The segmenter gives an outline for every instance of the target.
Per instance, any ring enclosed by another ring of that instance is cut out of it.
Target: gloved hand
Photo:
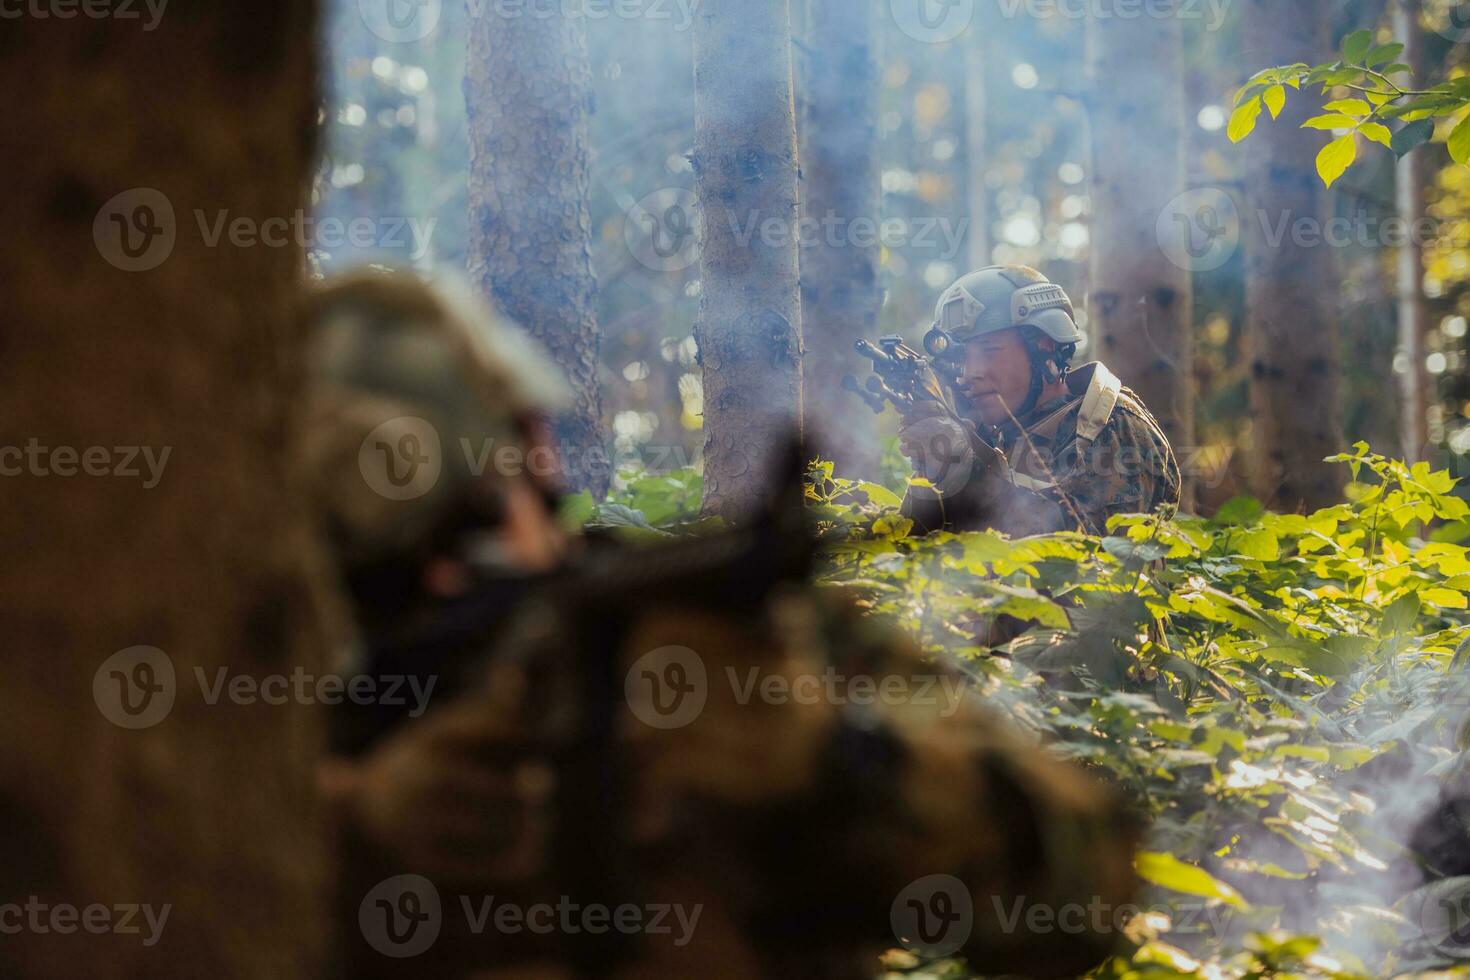
[[[916,405],[904,418],[899,429],[900,451],[914,462],[918,474],[929,481],[939,493],[949,496],[961,490],[971,478],[976,460],[974,448],[967,430],[937,403],[926,402]]]

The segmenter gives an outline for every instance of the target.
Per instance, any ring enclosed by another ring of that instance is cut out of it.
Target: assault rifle
[[[862,386],[852,374],[843,378],[843,387],[863,399],[875,414],[881,414],[889,402],[906,415],[922,402],[937,402],[951,416],[959,417],[955,398],[949,386],[942,382],[940,372],[952,378],[960,374],[956,347],[943,331],[934,330],[924,339],[927,356],[910,347],[897,335],[883,336],[875,344],[865,339],[856,341],[855,350],[873,363],[874,372]]]
[[[531,643],[531,661],[525,665],[542,697],[534,706],[570,718],[566,742],[552,753],[557,776],[554,802],[553,882],[562,893],[581,905],[638,903],[641,890],[626,828],[629,797],[626,768],[618,753],[619,719],[626,700],[624,648],[634,626],[652,609],[680,608],[712,613],[739,625],[759,621],[777,588],[809,581],[816,544],[805,514],[804,460],[795,441],[783,456],[776,491],[756,520],[718,533],[669,538],[667,542],[643,545],[590,540],[584,554],[566,569],[550,576],[502,581],[455,604],[433,622],[409,635],[370,645],[363,674],[434,679],[434,705],[472,694],[524,615],[552,627],[551,643]],[[584,932],[559,938],[557,950],[580,976],[604,976],[635,956],[637,937],[612,931],[599,935]],[[339,753],[361,754],[399,724],[412,724],[407,707],[376,705],[343,717],[336,742]]]

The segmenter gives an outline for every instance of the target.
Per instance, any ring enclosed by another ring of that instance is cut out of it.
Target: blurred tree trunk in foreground
[[[1133,18],[1089,18],[1087,39],[1092,141],[1091,194],[1092,207],[1090,283],[1088,305],[1094,353],[1140,396],[1155,415],[1178,452],[1193,446],[1193,341],[1191,272],[1166,254],[1160,236],[1160,218],[1176,207],[1175,200],[1186,191],[1182,17],[1152,15]],[[1186,475],[1186,506],[1191,495]]]
[[[1324,457],[1343,450],[1338,333],[1335,311],[1340,289],[1334,251],[1320,236],[1328,217],[1327,193],[1314,162],[1322,144],[1321,133],[1299,127],[1312,112],[1312,99],[1289,96],[1279,119],[1263,119],[1257,132],[1246,142],[1246,210],[1242,217],[1246,255],[1246,341],[1251,361],[1250,402],[1254,425],[1250,458],[1252,491],[1269,506],[1286,511],[1325,506],[1339,501],[1345,479],[1341,467],[1323,462]],[[1242,64],[1262,66],[1322,62],[1331,51],[1329,4],[1322,0],[1297,0],[1288,14],[1275,0],[1248,0],[1245,11],[1245,49]],[[1304,219],[1316,223],[1317,237],[1294,235],[1293,226]]]
[[[698,6],[694,25],[696,136],[692,161],[704,227],[700,323],[696,331],[703,369],[705,445],[705,513],[730,517],[746,515],[763,499],[773,454],[801,422],[801,321],[797,248],[797,171],[788,0],[713,0]]]
[[[1422,240],[1411,232],[1398,249],[1398,297],[1399,351],[1405,358],[1405,370],[1398,376],[1401,388],[1400,413],[1401,451],[1406,462],[1415,462],[1426,458],[1428,446],[1427,413],[1433,388],[1426,366],[1426,340],[1429,316],[1423,289],[1425,268]],[[1398,161],[1396,177],[1396,204],[1399,217],[1411,231],[1425,215],[1425,161],[1423,149],[1410,153]],[[1394,36],[1406,45],[1399,60],[1411,66],[1416,87],[1426,87],[1423,31],[1420,21],[1420,0],[1397,0],[1394,5]]]
[[[499,309],[526,327],[565,371],[575,402],[556,427],[573,489],[587,489],[599,500],[608,491],[610,465],[603,439],[602,401],[598,380],[601,337],[596,320],[596,284],[591,255],[589,128],[592,99],[585,16],[567,16],[565,9],[534,16],[497,16],[493,5],[470,19],[468,58],[464,86],[470,150],[468,271],[472,281]]]
[[[0,976],[31,978],[269,978],[322,976],[329,866],[313,789],[320,739],[320,706],[209,703],[198,679],[323,672],[326,644],[313,598],[323,596],[319,551],[288,468],[287,422],[302,340],[292,329],[304,254],[260,222],[293,219],[304,206],[316,127],[316,4],[299,0],[177,5],[155,20],[22,18],[0,30],[0,83],[13,94],[0,143],[11,211],[0,245],[0,288],[8,302],[0,368],[0,462],[5,468],[0,534],[12,559],[0,567],[0,618],[7,626],[6,673],[0,700],[0,863],[5,869],[4,902],[39,903],[41,924],[0,938]],[[254,223],[260,239],[213,235],[222,217]],[[113,928],[92,933],[102,906]],[[161,931],[142,913],[128,905],[151,906]]]
[[[803,361],[803,392],[807,433],[835,463],[838,475],[864,479],[876,479],[879,463],[876,429],[861,400],[841,387],[845,375],[865,379],[872,366],[853,349],[856,339],[876,337],[881,305],[878,228],[882,215],[876,122],[880,92],[874,0],[809,0],[801,136],[801,197],[805,240],[800,251],[802,320],[807,353]]]

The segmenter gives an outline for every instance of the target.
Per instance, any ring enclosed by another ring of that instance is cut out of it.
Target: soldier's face
[[[549,419],[538,415],[525,415],[516,420],[521,439],[527,450],[524,467],[518,472],[492,479],[487,475],[486,492],[498,497],[502,521],[497,531],[502,554],[515,567],[534,574],[547,572],[559,565],[568,547],[568,540],[558,523],[549,498],[559,496],[565,482],[565,472]]]
[[[1031,366],[1027,351],[1016,328],[980,336],[967,342],[959,390],[969,398],[974,406],[971,413],[975,420],[990,425],[1000,425],[1008,419],[1007,405],[1013,413],[1025,402],[1031,382]]]

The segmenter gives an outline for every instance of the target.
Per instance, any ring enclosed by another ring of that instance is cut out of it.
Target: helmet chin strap
[[[1023,330],[1023,342],[1026,348],[1031,371],[1030,383],[1026,399],[1015,413],[1017,420],[1023,420],[1037,408],[1041,396],[1048,381],[1047,365],[1052,362],[1047,352],[1041,349],[1036,338]],[[1065,375],[1065,369],[1061,368],[1057,378]]]

